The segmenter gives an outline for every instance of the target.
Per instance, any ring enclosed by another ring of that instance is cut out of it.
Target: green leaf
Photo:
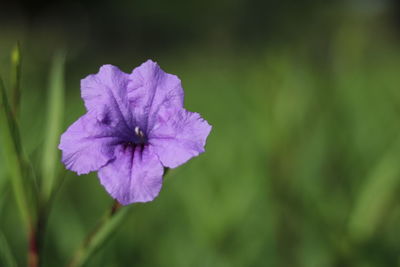
[[[11,251],[9,244],[6,239],[2,232],[0,230],[0,266],[9,267],[15,267],[17,266],[16,261]]]
[[[0,132],[1,144],[4,158],[11,179],[11,183],[14,191],[14,193],[21,216],[25,224],[29,227],[31,216],[28,204],[28,197],[23,179],[24,173],[23,154],[17,124],[11,110],[4,85],[2,80],[0,77],[0,123],[1,127]]]
[[[54,57],[50,73],[50,77],[48,91],[47,120],[47,125],[44,146],[42,161],[42,191],[45,199],[47,200],[51,197],[57,177],[57,168],[59,165],[60,159],[58,147],[60,135],[62,131],[63,123],[65,80],[64,76],[65,56],[65,51],[59,51]]]

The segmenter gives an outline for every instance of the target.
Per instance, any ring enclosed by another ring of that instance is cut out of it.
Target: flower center
[[[137,126],[134,129],[134,134],[133,141],[132,143],[136,145],[142,145],[146,143],[147,143],[147,139],[143,131]]]
[[[122,142],[125,148],[132,147],[130,148],[142,147],[146,145],[148,140],[145,134],[140,128],[141,127],[136,126],[134,129],[134,131],[127,140],[126,140]]]

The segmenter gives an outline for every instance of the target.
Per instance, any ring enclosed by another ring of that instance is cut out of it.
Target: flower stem
[[[71,267],[78,267],[83,265],[108,239],[112,235],[123,220],[122,220],[128,213],[129,208],[127,207],[122,208],[121,204],[117,201],[115,201],[110,209],[106,213],[95,228],[90,232],[74,255],[71,261],[68,266]]]
[[[42,204],[38,210],[37,219],[36,223],[32,226],[29,227],[28,238],[28,267],[37,267],[42,265],[41,256],[42,249],[44,240],[45,230],[47,222],[48,216],[49,207]]]
[[[34,229],[31,229],[28,234],[28,239],[29,244],[28,253],[28,266],[31,267],[38,267],[39,265],[39,252],[37,239],[36,232]]]

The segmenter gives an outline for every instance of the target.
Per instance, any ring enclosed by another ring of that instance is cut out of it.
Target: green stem
[[[111,208],[107,212],[98,224],[92,231],[85,239],[79,248],[76,252],[68,266],[71,267],[79,267],[83,265],[112,235],[128,213],[129,207],[122,207],[116,200]]]
[[[74,255],[68,266],[69,267],[79,267],[84,265],[95,252],[99,250],[112,235],[116,231],[118,227],[131,209],[128,207],[122,207],[116,199],[112,206],[106,213],[98,224],[90,234],[86,237],[84,241]],[[163,177],[165,177],[169,169],[164,167],[164,172]]]

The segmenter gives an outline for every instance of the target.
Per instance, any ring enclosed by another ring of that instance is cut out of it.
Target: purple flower
[[[184,92],[178,77],[164,72],[155,62],[148,60],[128,75],[112,65],[103,65],[97,74],[90,75],[81,81],[81,93],[87,112],[68,128],[66,132],[62,135],[59,147],[62,151],[62,160],[66,167],[79,175],[97,171],[101,183],[110,195],[124,205],[136,202],[145,202],[153,200],[159,193],[162,185],[164,167],[174,168],[184,163],[203,152],[207,137],[211,130],[211,126],[197,113],[189,112],[183,108]]]

